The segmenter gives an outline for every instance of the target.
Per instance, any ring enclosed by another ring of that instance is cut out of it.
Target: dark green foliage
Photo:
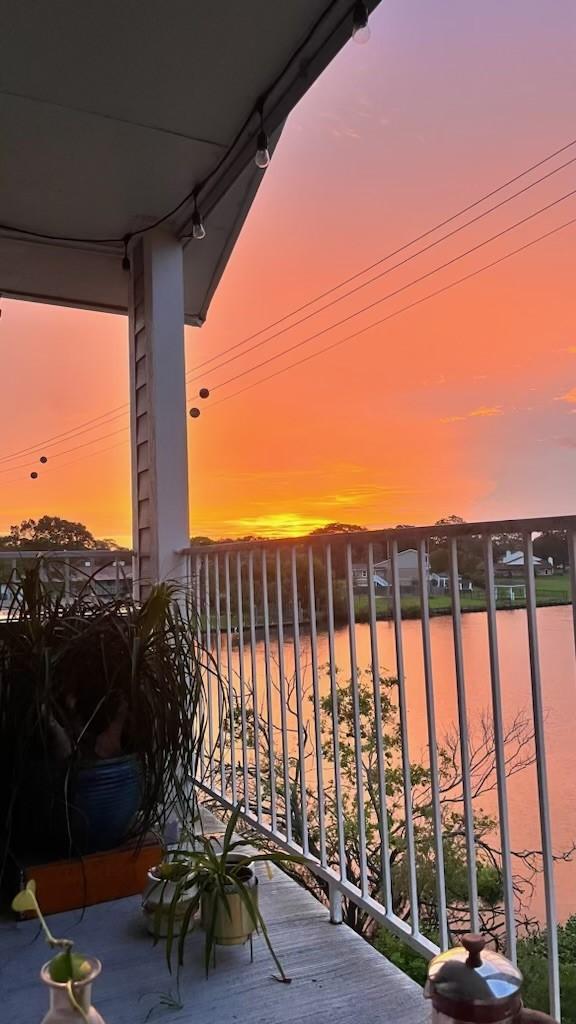
[[[543,930],[534,936],[520,941],[518,945],[518,963],[525,979],[523,992],[524,1004],[532,1009],[549,1012],[548,987],[548,965],[547,932]],[[560,978],[562,1009],[562,1024],[576,1024],[576,915],[572,915],[565,924],[557,927],[560,968]]]
[[[372,941],[376,949],[406,974],[423,987],[425,983],[427,975],[428,962],[424,957],[413,950],[407,945],[388,931],[380,928]]]
[[[37,520],[32,519],[24,520],[19,524],[11,526],[9,535],[0,536],[0,548],[8,549],[51,550],[110,549],[119,547],[112,539],[97,540],[83,523],[46,515]]]
[[[201,697],[203,690],[201,666],[209,663],[197,640],[196,615],[187,598],[169,584],[156,585],[141,604],[128,597],[116,599],[100,596],[88,579],[80,594],[70,603],[48,589],[42,580],[40,562],[15,584],[7,622],[0,624],[0,799],[1,871],[6,858],[22,841],[22,824],[47,824],[62,836],[63,822],[68,830],[70,785],[77,764],[88,761],[136,753],[142,766],[142,805],[137,831],[140,836],[153,826],[161,826],[177,803],[186,802],[185,780],[193,773],[202,732]]]

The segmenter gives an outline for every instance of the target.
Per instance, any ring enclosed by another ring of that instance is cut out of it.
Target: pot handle
[[[557,1022],[550,1016],[542,1012],[529,1010],[531,1009],[521,1008],[519,1019],[519,1024],[557,1024]]]

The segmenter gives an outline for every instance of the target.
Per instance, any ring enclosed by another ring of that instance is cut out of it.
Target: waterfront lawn
[[[571,603],[569,575],[536,577],[536,597],[538,606]],[[461,608],[463,612],[484,611],[486,606],[484,589],[477,588],[471,592],[463,592],[460,596]],[[449,614],[451,609],[450,594],[430,595],[429,606],[431,614]],[[420,598],[415,595],[407,595],[402,598],[402,614],[407,618],[420,616]],[[355,598],[355,608],[357,621],[367,621],[369,617],[368,598],[367,594],[357,594]],[[376,600],[376,618],[389,618],[391,614],[391,597],[377,595]],[[508,609],[516,607],[525,607],[524,599],[511,602],[507,599],[501,598],[496,605],[500,609]],[[512,579],[511,583],[521,581]]]

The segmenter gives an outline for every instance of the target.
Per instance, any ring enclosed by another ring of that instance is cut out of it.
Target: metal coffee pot
[[[553,1019],[545,1014],[523,1008],[521,997],[522,976],[519,970],[501,954],[485,948],[486,940],[482,935],[470,933],[462,938],[463,945],[449,950],[437,956],[430,962],[424,995],[433,1002],[432,1024],[554,1024]]]

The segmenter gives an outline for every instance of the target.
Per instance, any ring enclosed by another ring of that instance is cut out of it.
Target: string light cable
[[[199,239],[205,237],[205,233],[194,233],[194,212],[203,223],[199,208],[200,196],[226,164],[246,134],[252,130],[251,126],[256,119],[259,127],[256,139],[256,157],[258,153],[259,132],[263,130],[263,112],[270,99],[294,66],[298,68],[295,81],[307,78],[308,62],[302,59],[303,52],[324,22],[329,20],[336,8],[341,5],[341,0],[332,0],[315,21],[281,70],[272,81],[245,118],[225,152],[203,179],[195,184],[176,204],[150,224],[119,236],[102,237],[70,236],[38,231],[16,225],[0,224],[0,230],[36,239],[74,244],[99,245],[123,245],[122,264],[127,269],[127,246],[134,237],[143,235],[164,224],[178,214],[191,201],[195,202],[192,218],[192,237]],[[352,36],[359,31],[357,9],[359,5],[355,3],[347,8],[335,24],[326,40],[326,45],[348,22]],[[366,29],[368,17],[366,8]],[[185,239],[191,236],[183,235]]]

